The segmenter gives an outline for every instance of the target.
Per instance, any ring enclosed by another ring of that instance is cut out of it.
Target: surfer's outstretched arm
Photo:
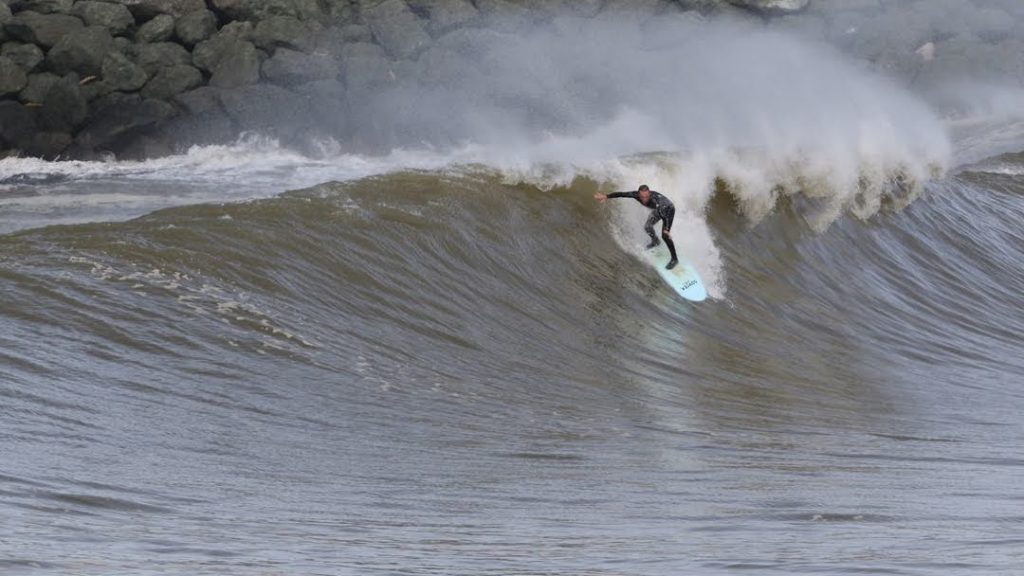
[[[615,192],[607,194],[598,193],[594,195],[594,198],[602,202],[610,198],[629,198],[638,199],[637,194],[634,190],[633,192]]]

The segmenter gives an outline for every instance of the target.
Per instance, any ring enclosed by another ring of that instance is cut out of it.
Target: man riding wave
[[[645,224],[644,229],[651,239],[646,248],[652,248],[658,245],[659,241],[654,232],[654,226],[660,219],[662,223],[661,236],[669,250],[671,258],[665,269],[673,269],[678,263],[677,255],[670,231],[674,217],[675,208],[671,200],[656,191],[651,191],[647,185],[640,185],[637,191],[629,192],[616,192],[609,194],[596,193],[593,197],[602,203],[609,198],[633,198],[652,211]]]

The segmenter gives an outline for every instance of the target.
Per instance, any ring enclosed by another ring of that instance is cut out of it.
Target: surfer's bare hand
[[[601,202],[603,202],[607,199],[607,195],[600,193],[595,193],[594,198]]]

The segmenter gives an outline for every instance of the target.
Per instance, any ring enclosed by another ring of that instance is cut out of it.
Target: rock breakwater
[[[401,76],[419,73],[418,57],[458,29],[481,27],[499,18],[542,19],[559,12],[593,16],[605,10],[633,10],[633,3],[613,0],[533,2],[481,0],[0,0],[0,155],[18,154],[54,158],[89,158],[112,154],[122,157],[144,157],[165,154],[193,144],[227,141],[248,129],[287,141],[323,136],[352,145],[372,143],[374,135],[356,130],[373,122],[351,122],[348,101],[354,95],[366,96],[383,84],[401,81]],[[675,2],[656,0],[640,3],[654,13],[695,9],[708,10],[715,2]]]
[[[783,28],[834,44],[873,65],[915,81],[939,81],[949,69],[970,75],[988,66],[1002,79],[1019,84],[1024,76],[1024,9],[1018,0],[957,0],[936,8],[935,3],[892,0],[583,0],[0,0],[0,156],[15,154],[49,158],[148,157],[172,153],[194,144],[228,142],[247,130],[298,145],[325,138],[359,151],[390,144],[368,105],[385,89],[397,85],[429,84],[438,77],[449,77],[460,50],[487,42],[487,34],[545,23],[563,14],[578,18],[663,17],[688,12],[698,19],[726,15]]]

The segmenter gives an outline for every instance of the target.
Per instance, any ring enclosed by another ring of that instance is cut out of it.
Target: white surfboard
[[[671,270],[665,269],[665,265],[670,261],[670,255],[668,249],[662,240],[657,247],[643,250],[643,259],[655,268],[664,281],[677,293],[684,299],[697,302],[705,300],[707,296],[706,289],[693,265],[680,256],[678,264]]]

